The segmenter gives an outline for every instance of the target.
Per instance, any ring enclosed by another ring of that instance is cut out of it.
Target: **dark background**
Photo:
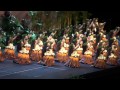
[[[106,30],[109,32],[111,30],[116,28],[114,27],[120,26],[120,12],[118,11],[101,11],[97,10],[99,11],[95,10],[89,11],[89,10],[87,11],[93,15],[90,17],[91,19],[94,18],[98,18],[100,22],[106,22],[105,29]],[[28,13],[28,11],[22,11],[22,13],[18,11],[12,11],[13,16],[14,15],[20,20],[24,17],[26,17],[26,13]],[[5,11],[0,11],[0,15],[2,15],[4,12]]]
[[[95,18],[93,17],[99,18],[99,21],[106,22],[105,29],[108,30],[114,29],[116,26],[120,26],[120,12],[118,11],[119,12],[115,12],[101,11],[103,12],[99,11],[101,12],[97,11],[97,12],[94,11],[89,12],[93,14],[92,15],[91,18]]]

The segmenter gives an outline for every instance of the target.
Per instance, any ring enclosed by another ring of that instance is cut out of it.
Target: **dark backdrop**
[[[106,11],[102,12],[101,11],[99,12],[94,12],[96,11],[92,12],[94,11],[90,12],[92,13],[91,19],[92,18],[96,17],[100,19],[98,20],[104,22],[105,20],[106,24],[105,28],[107,31],[113,29],[117,26],[120,26],[120,12],[106,12],[108,11],[104,12]]]

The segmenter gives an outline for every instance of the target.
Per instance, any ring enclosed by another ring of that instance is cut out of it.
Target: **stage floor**
[[[75,76],[82,75],[95,72],[100,71],[102,71],[102,69],[98,69],[93,67],[89,65],[83,64],[82,63],[80,68],[72,68],[64,66],[64,64],[63,63],[55,62],[55,66],[49,67],[38,64],[36,63],[38,62],[33,62],[32,64],[28,65],[21,65],[13,63],[13,61],[11,60],[5,60],[4,62],[0,63],[0,79],[68,79]],[[108,68],[113,68],[113,66],[109,66],[108,64],[107,68],[110,69]]]

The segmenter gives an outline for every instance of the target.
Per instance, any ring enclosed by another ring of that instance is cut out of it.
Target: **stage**
[[[82,63],[80,68],[72,68],[64,66],[64,64],[57,62],[55,62],[55,66],[51,67],[49,67],[42,65],[36,63],[38,62],[33,62],[32,64],[28,65],[21,65],[13,63],[13,61],[11,60],[5,60],[4,62],[0,63],[0,79],[68,79],[72,78],[76,76],[82,76],[90,74],[97,72],[100,72],[105,70],[95,68],[92,66],[84,64],[83,65]],[[108,65],[106,70],[109,70],[117,67],[114,66],[110,66]]]

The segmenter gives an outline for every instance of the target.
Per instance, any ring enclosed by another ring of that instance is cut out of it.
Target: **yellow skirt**
[[[77,50],[77,53],[81,55],[82,54],[82,50]]]
[[[114,66],[118,65],[118,61],[117,58],[109,58],[107,62],[107,64],[112,65],[116,65]]]
[[[67,62],[68,58],[68,54],[57,53],[57,58],[59,62],[64,62],[62,63]]]
[[[117,50],[116,52],[115,50],[115,54],[118,58],[119,56],[119,50]]]
[[[32,51],[30,56],[33,61],[40,61],[42,58],[42,51]]]
[[[3,62],[4,61],[4,57],[3,56],[2,51],[0,51],[0,62]]]
[[[82,63],[89,64],[94,64],[94,61],[91,55],[84,55],[84,62]]]
[[[31,62],[29,56],[29,54],[26,54],[18,53],[18,56],[16,60],[19,64],[30,64]]]
[[[44,61],[46,66],[53,66],[54,64],[54,56],[44,56]]]
[[[2,51],[0,51],[0,56],[2,56]]]
[[[65,65],[71,67],[76,68],[80,67],[79,58],[80,57],[70,57],[70,60],[69,61],[65,63]]]
[[[5,49],[5,58],[10,59],[12,59],[16,57],[15,55],[15,51],[11,49]]]
[[[106,68],[106,61],[101,59],[97,59],[95,64],[94,65],[95,67],[103,69]]]

